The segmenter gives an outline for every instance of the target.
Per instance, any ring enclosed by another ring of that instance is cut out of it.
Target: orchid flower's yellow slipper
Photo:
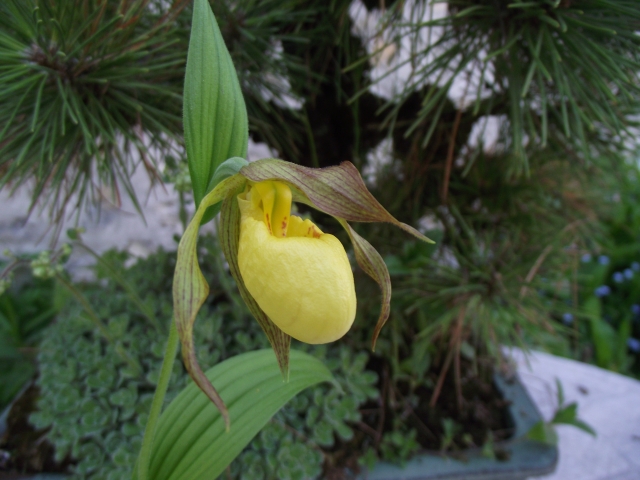
[[[192,378],[217,406],[228,421],[226,406],[198,365],[193,348],[192,330],[197,312],[208,294],[208,285],[200,272],[196,251],[198,229],[207,209],[221,202],[221,215],[218,235],[232,275],[236,281],[242,297],[270,340],[283,374],[287,377],[291,337],[312,344],[331,342],[340,338],[350,329],[355,317],[356,301],[352,270],[345,249],[336,237],[324,233],[309,220],[305,220],[290,214],[292,201],[304,203],[336,218],[346,230],[352,241],[356,260],[360,267],[380,285],[382,294],[382,309],[371,340],[373,349],[380,331],[389,316],[391,292],[389,273],[383,260],[376,250],[353,230],[347,222],[389,222],[426,242],[432,242],[413,228],[396,220],[375,199],[367,189],[356,168],[349,162],[323,169],[313,169],[274,159],[265,159],[251,163],[239,158],[233,158],[221,164],[211,182],[216,186],[203,198],[180,243],[173,288],[175,320],[182,345],[185,364]]]
[[[247,191],[237,197],[241,215],[238,264],[246,288],[273,323],[285,333],[298,340],[312,344],[328,343],[340,338],[351,328],[356,312],[356,298],[352,271],[345,249],[336,237],[324,233],[310,221],[290,214],[292,194],[287,184],[277,181],[265,181],[247,186]]]

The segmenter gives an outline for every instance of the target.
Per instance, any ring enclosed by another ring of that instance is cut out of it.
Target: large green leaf
[[[331,372],[317,359],[300,351],[291,351],[291,365],[289,382],[284,382],[276,359],[271,350],[265,349],[236,356],[217,365],[206,372],[208,379],[215,384],[228,409],[232,422],[231,429],[226,432],[224,419],[216,408],[195,384],[190,384],[171,403],[160,418],[150,465],[150,478],[154,480],[187,480],[218,477],[226,467],[264,426],[275,413],[300,391],[319,382],[332,380]]]
[[[211,181],[218,166],[230,157],[246,157],[248,140],[248,125],[246,108],[234,66],[215,19],[207,0],[195,0],[184,87],[184,133],[189,167],[193,188],[196,207],[212,187]]]

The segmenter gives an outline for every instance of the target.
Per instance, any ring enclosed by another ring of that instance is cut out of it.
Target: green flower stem
[[[161,412],[172,371],[178,347],[178,336],[175,322],[172,320],[167,344],[159,378],[145,430],[144,437],[136,468],[138,476],[138,480],[147,480],[153,443],[159,416]]]

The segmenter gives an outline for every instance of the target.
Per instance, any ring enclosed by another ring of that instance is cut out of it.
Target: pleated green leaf
[[[317,359],[303,352],[293,351],[289,382],[284,382],[276,359],[271,350],[266,349],[238,355],[215,366],[206,372],[207,379],[216,385],[228,409],[232,422],[230,431],[225,431],[225,423],[220,413],[195,384],[190,384],[170,404],[160,418],[151,460],[150,478],[154,480],[172,480],[215,479],[265,425],[274,414],[303,389],[321,382],[332,380],[331,372]]]
[[[235,69],[222,37],[218,26],[207,0],[195,0],[184,85],[184,133],[188,162],[193,188],[196,207],[208,192],[214,172],[221,163],[231,157],[246,157],[248,140],[248,125],[246,108]],[[206,215],[205,221],[212,215]]]

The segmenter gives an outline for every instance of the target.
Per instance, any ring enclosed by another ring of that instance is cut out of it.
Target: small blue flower
[[[562,320],[564,324],[569,325],[573,323],[573,318],[574,318],[572,314],[568,312],[567,312],[562,315]]]
[[[631,312],[635,315],[636,315],[640,314],[640,305],[638,304],[633,304],[631,307]]]
[[[610,287],[607,285],[601,285],[595,289],[594,294],[598,297],[603,297],[608,295],[612,292],[611,291]]]
[[[610,261],[609,257],[605,255],[601,255],[600,257],[599,255],[598,262],[602,265],[607,265],[611,262]]]
[[[628,348],[633,352],[636,353],[640,352],[640,340],[639,340],[635,338],[628,338],[627,343]]]
[[[581,260],[584,263],[588,263],[592,261],[592,255],[588,253],[586,253],[582,255]]]
[[[627,268],[628,269],[625,269],[623,273],[626,279],[632,279],[634,275],[633,271],[631,269]]]
[[[617,283],[622,283],[624,280],[624,275],[620,272],[615,272],[612,276],[613,280]]]
[[[631,266],[632,270],[636,271],[640,271],[640,263],[635,261],[631,263]]]

